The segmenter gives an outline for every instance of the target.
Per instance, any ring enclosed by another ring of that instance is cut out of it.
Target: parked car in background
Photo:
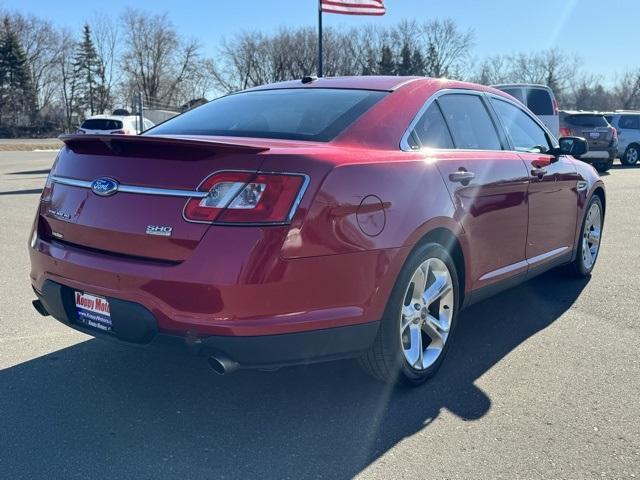
[[[589,146],[589,150],[586,154],[579,157],[580,160],[590,163],[600,172],[608,171],[613,164],[614,159],[617,157],[618,147],[618,136],[615,128],[611,126],[602,113],[595,112],[573,111],[560,111],[560,132],[561,136],[574,136],[586,138]]]
[[[143,122],[143,128],[140,128],[140,117],[131,115],[127,116],[109,115],[96,115],[84,120],[76,132],[78,134],[96,134],[100,135],[109,134],[113,134],[136,135],[154,126],[154,123],[144,117]]]
[[[638,164],[640,160],[640,112],[636,111],[619,111],[612,115],[611,125],[616,129],[618,138],[618,150],[620,158],[622,164],[629,166],[634,166]]]
[[[552,89],[547,86],[532,84],[503,84],[492,86],[512,96],[526,106],[537,116],[538,116],[556,138],[560,137],[559,126],[559,117],[558,104]]]
[[[268,368],[357,356],[365,370],[380,379],[412,385],[422,383],[436,372],[448,351],[460,309],[552,268],[566,264],[578,276],[589,276],[597,259],[605,211],[605,189],[594,169],[571,157],[588,151],[585,139],[573,137],[556,140],[537,117],[510,96],[489,87],[441,79],[375,76],[310,79],[268,85],[216,99],[137,136],[68,135],[46,182],[30,238],[31,276],[37,310],[81,331],[134,345],[172,343],[203,355],[218,374],[228,373],[240,367]]]

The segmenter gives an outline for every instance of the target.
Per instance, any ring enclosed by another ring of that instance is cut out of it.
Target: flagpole
[[[322,22],[322,9],[321,0],[318,0],[318,77],[323,77],[323,43]]]

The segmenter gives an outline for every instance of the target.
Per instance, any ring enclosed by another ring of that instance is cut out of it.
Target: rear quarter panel
[[[283,247],[284,257],[291,258],[339,254],[370,250],[395,248],[414,244],[427,232],[433,228],[446,227],[457,233],[458,225],[453,219],[454,207],[442,178],[434,162],[418,157],[411,159],[378,163],[342,165],[331,171],[318,191],[301,228],[291,231]]]

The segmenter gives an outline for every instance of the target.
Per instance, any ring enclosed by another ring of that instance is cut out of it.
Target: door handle
[[[546,170],[542,168],[532,168],[531,171],[531,175],[539,178],[540,179],[544,177],[547,173],[547,170]]]
[[[464,170],[459,170],[449,174],[449,181],[463,183],[461,184],[466,185],[475,178],[475,173]]]

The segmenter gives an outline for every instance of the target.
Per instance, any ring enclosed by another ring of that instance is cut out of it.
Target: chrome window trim
[[[411,148],[408,142],[409,137],[422,117],[433,103],[442,96],[449,94],[457,94],[474,95],[480,98],[484,105],[486,103],[485,92],[479,90],[452,88],[439,90],[426,100],[422,107],[416,114],[401,138],[400,149],[406,152],[419,152],[423,149],[417,150]],[[432,150],[447,151],[471,151],[494,152],[503,152],[507,150],[503,149],[498,150],[478,149],[464,149],[455,147],[453,148],[440,148]],[[504,131],[502,125],[496,125],[492,114],[494,110],[489,110],[489,106],[485,105],[485,107],[495,129],[501,144],[504,143],[501,135],[500,128]]]
[[[462,148],[442,149],[432,149],[435,150],[450,151],[454,150],[465,151],[498,151],[502,152],[506,151],[518,153],[525,153],[513,149],[513,145],[509,136],[499,117],[490,101],[493,98],[509,103],[523,111],[527,115],[539,126],[545,131],[556,147],[557,145],[557,139],[544,124],[534,114],[533,116],[518,102],[494,93],[479,90],[459,89],[442,89],[433,94],[423,105],[414,117],[402,136],[400,144],[400,150],[407,152],[418,152],[421,150],[412,149],[408,142],[409,137],[419,121],[426,112],[427,109],[440,97],[447,94],[461,94],[474,95],[485,98],[486,102],[491,110],[490,116],[494,115],[501,124],[495,125],[496,129],[499,127],[509,142],[508,149],[496,150],[461,149]],[[501,132],[497,132],[499,137]],[[494,117],[491,121],[495,122]]]

